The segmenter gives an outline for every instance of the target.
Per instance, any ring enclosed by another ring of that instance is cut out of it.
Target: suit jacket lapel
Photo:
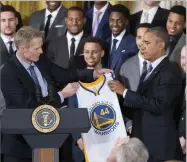
[[[146,90],[149,86],[149,85],[153,79],[160,71],[162,67],[166,65],[168,61],[169,61],[167,57],[163,59],[157,67],[153,70],[151,74],[146,81],[143,82],[142,87],[142,92]]]
[[[21,81],[30,93],[30,94],[34,94],[35,93],[35,89],[36,87],[34,82],[29,74],[23,66],[19,61],[16,56],[12,56],[14,57],[11,57],[11,61],[12,61],[14,67],[16,67],[13,69],[17,70],[18,73],[17,74]]]
[[[105,24],[109,21],[109,15],[108,11],[110,7],[110,4],[109,4],[100,22],[97,30],[96,35],[99,34],[100,30],[102,33],[102,30],[101,30]]]
[[[77,56],[81,54],[82,54],[83,51],[80,51],[83,49],[81,49],[83,44],[85,41],[85,40],[88,36],[83,34],[83,35],[80,40],[77,48],[75,54]]]
[[[38,22],[39,26],[38,28],[40,31],[44,31],[45,29],[45,15],[46,9],[43,9],[40,14],[40,19],[39,17],[40,22]]]
[[[116,67],[117,63],[121,58],[122,52],[123,49],[124,51],[124,43],[125,45],[127,40],[126,37],[126,32],[122,39],[118,47],[116,52],[116,56],[114,58],[112,62],[111,68],[114,69]]]
[[[10,57],[10,55],[6,47],[4,42],[3,41],[1,37],[0,38],[0,45],[1,51],[0,49],[1,53],[1,60],[2,64],[4,61],[9,59]]]
[[[154,24],[156,20],[157,20],[161,19],[158,17],[160,17],[159,12],[159,10],[162,8],[158,7],[158,9],[153,19],[151,24]]]
[[[137,54],[134,60],[134,65],[132,69],[132,73],[135,73],[131,76],[134,76],[134,78],[137,84],[138,85],[140,78],[140,71],[139,62],[139,58],[138,54]]]

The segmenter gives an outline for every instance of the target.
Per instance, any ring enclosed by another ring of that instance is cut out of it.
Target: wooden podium
[[[64,109],[59,109],[58,111],[60,115],[60,122],[58,126],[53,132],[49,133],[42,133],[37,131],[32,124],[31,118],[33,110],[29,109],[7,109],[3,112],[2,121],[2,130],[3,134],[22,135],[30,147],[32,148],[33,152],[32,161],[35,162],[59,162],[59,149],[70,134],[74,134],[76,135],[82,133],[87,133],[91,127],[90,124],[88,113],[87,109],[81,108],[62,108]]]

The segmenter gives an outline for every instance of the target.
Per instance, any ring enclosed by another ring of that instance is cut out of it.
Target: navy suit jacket
[[[121,41],[117,49],[116,56],[112,61],[111,66],[110,64],[110,67],[108,63],[108,68],[109,68],[113,69],[116,76],[116,78],[119,74],[119,72],[120,68],[124,61],[125,61],[131,57],[137,54],[138,53],[138,49],[137,48],[135,39],[130,33],[126,32]],[[107,39],[108,47],[109,51],[111,51],[112,39],[112,37],[111,37]],[[108,62],[110,62],[110,58],[111,56],[110,52],[109,53]]]
[[[99,24],[99,26],[96,33],[96,37],[97,37],[104,41],[110,36],[111,32],[109,25],[109,11],[111,7],[111,4],[109,4],[108,7],[105,12]],[[84,30],[87,35],[92,35],[92,30],[93,16],[93,12],[94,8],[93,7],[89,9],[86,14],[87,20],[86,24],[85,25]]]

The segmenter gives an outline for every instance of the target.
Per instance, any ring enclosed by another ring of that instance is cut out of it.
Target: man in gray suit
[[[134,91],[136,91],[138,86],[141,74],[145,72],[147,69],[149,62],[144,60],[143,55],[139,52],[138,54],[130,58],[122,64],[121,68],[120,69],[120,78],[123,83],[130,89]],[[137,28],[136,35],[136,43],[139,50],[142,44],[143,36],[147,30],[147,29],[151,27],[151,24],[146,23],[142,23],[144,24],[140,24]],[[128,120],[127,124],[126,122],[126,127],[129,129],[127,130],[130,134],[131,133],[132,127],[132,120]],[[133,114],[128,114],[131,115]],[[128,111],[127,113],[129,113]]]
[[[61,5],[61,1],[46,1],[47,7],[46,9],[43,9],[35,12],[30,16],[29,23],[33,28],[36,28],[44,32],[46,42],[47,41],[53,40],[62,35],[66,32],[65,21],[66,14],[68,10]]]
[[[180,66],[180,53],[182,48],[186,43],[186,36],[183,32],[184,29],[186,25],[186,8],[182,6],[178,5],[171,7],[171,9],[168,18],[166,26],[167,28],[168,33],[170,37],[168,44],[168,47],[166,53],[170,59],[170,61],[172,61],[177,62]]]

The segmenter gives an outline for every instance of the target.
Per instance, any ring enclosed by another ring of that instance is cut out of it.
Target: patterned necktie
[[[48,17],[45,27],[45,40],[47,36],[49,31],[50,26],[50,22],[52,15],[48,15]]]
[[[149,13],[148,12],[144,12],[143,19],[143,23],[148,23],[148,22],[149,18],[148,20],[149,16]]]
[[[12,45],[13,41],[10,41],[8,42],[9,46],[9,54],[12,55],[14,54],[14,51]]]
[[[117,39],[113,39],[113,44],[112,49],[110,55],[110,67],[111,69],[112,61],[114,59],[116,52],[117,48],[116,45],[118,41]]]
[[[35,83],[39,88],[40,86],[36,73],[34,69],[35,66],[34,65],[30,65],[28,69],[30,71],[31,75],[32,78]]]
[[[99,18],[102,12],[101,11],[97,11],[96,14],[95,21],[93,22],[92,31],[92,36],[95,36],[99,25]]]
[[[143,62],[142,74],[145,73],[147,73],[147,63],[148,62],[144,61]]]
[[[150,64],[145,77],[143,81],[146,81],[149,77],[153,68],[151,64]]]
[[[74,56],[75,50],[75,40],[76,42],[75,38],[72,38],[71,40],[70,53],[70,58]]]

